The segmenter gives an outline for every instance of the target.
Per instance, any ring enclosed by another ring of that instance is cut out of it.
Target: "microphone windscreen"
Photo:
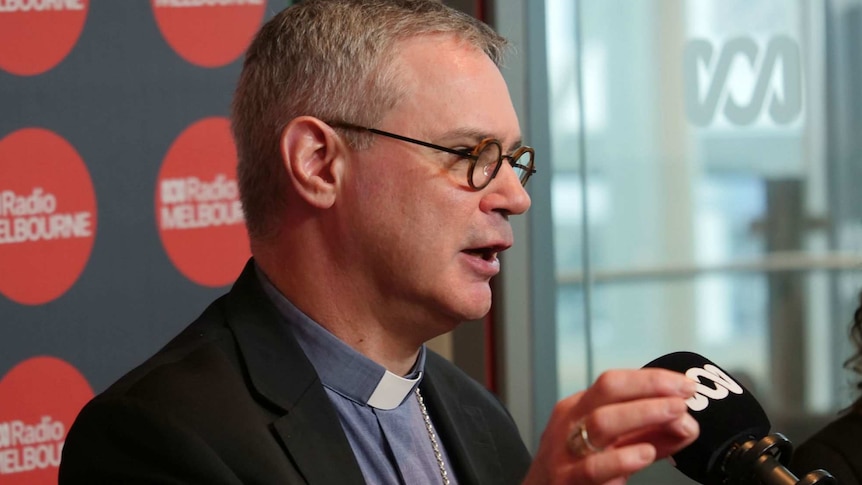
[[[686,475],[698,482],[707,485],[721,485],[726,477],[722,469],[724,460],[732,446],[751,440],[759,440],[769,433],[771,425],[763,409],[752,394],[722,369],[704,357],[693,352],[676,352],[657,358],[643,367],[663,368],[683,373],[692,379],[699,382],[697,394],[686,401],[690,413],[700,424],[700,434],[696,441],[673,456],[677,468]]]

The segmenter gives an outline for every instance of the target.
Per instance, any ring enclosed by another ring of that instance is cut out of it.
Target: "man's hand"
[[[697,384],[682,374],[662,369],[641,369],[637,370],[614,370],[603,373],[592,386],[557,403],[541,439],[539,448],[525,481],[525,485],[551,484],[604,485],[624,485],[628,476],[684,448],[697,438],[699,431],[698,423],[688,414],[685,400],[695,394]]]

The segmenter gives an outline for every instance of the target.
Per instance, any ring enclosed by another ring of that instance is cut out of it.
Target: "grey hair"
[[[398,67],[386,62],[396,54],[399,41],[423,35],[448,34],[485,52],[496,65],[500,67],[507,42],[487,25],[468,15],[433,0],[307,0],[283,10],[262,27],[248,49],[232,105],[232,128],[238,151],[238,182],[249,235],[253,239],[264,239],[271,236],[286,205],[284,196],[287,184],[280,153],[280,135],[286,125],[297,116],[312,116],[326,121],[337,120],[371,127],[397,104],[404,94],[399,88]],[[368,143],[367,134],[350,133],[349,143],[358,148]]]

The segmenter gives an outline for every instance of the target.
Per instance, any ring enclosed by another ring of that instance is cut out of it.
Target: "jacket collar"
[[[364,484],[363,477],[336,413],[315,371],[286,324],[268,299],[256,278],[254,264],[250,259],[227,298],[227,323],[236,338],[240,356],[248,373],[251,388],[258,398],[282,415],[271,424],[272,430],[300,472],[310,485],[341,484]]]
[[[227,296],[227,323],[234,335],[253,390],[259,398],[283,414],[271,424],[273,432],[308,483],[312,485],[364,484],[364,478],[335,411],[314,369],[287,325],[262,289],[255,273],[254,263],[251,259]],[[451,459],[460,483],[492,483],[501,476],[500,455],[491,432],[480,408],[462,404],[457,387],[441,380],[435,371],[441,364],[442,357],[428,351],[426,373],[420,386],[428,405],[430,414]],[[482,469],[476,468],[475,463],[483,463]]]
[[[456,384],[443,382],[442,373],[434,371],[442,364],[443,357],[429,351],[426,363],[427,372],[419,388],[428,404],[428,411],[449,456],[455,470],[455,475],[460,483],[499,483],[504,475],[500,457],[502,456],[497,448],[493,434],[480,407],[465,404]],[[480,462],[483,467],[476,467]]]

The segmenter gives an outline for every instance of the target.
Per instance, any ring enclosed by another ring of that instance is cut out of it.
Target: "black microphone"
[[[668,369],[682,373],[699,383],[697,393],[686,401],[690,413],[700,424],[700,435],[696,441],[673,456],[676,468],[697,482],[706,485],[758,484],[771,485],[837,485],[837,481],[825,470],[816,470],[806,475],[800,480],[785,467],[792,455],[792,443],[780,433],[769,434],[771,424],[763,409],[752,394],[722,369],[704,357],[690,352],[675,352],[655,359],[644,366]]]

